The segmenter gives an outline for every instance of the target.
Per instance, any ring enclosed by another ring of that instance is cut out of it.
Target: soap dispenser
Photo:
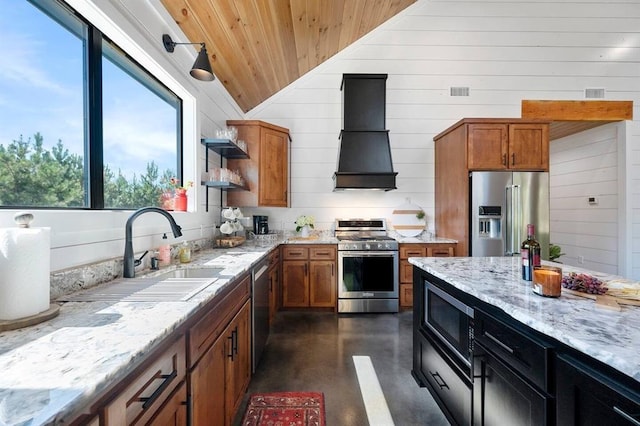
[[[165,232],[162,237],[164,245],[163,243],[159,248],[159,257],[160,263],[162,266],[166,266],[170,264],[171,262],[171,247],[166,240],[167,240],[167,236]]]
[[[179,259],[181,263],[187,263],[191,262],[191,249],[187,241],[184,241],[181,248],[180,247],[179,255]]]

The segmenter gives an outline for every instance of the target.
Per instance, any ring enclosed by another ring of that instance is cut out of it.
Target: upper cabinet
[[[227,192],[227,205],[241,207],[267,206],[272,207],[289,207],[289,146],[290,138],[288,129],[257,120],[227,120],[227,126],[235,126],[238,130],[238,139],[246,141],[249,159],[239,160],[229,158],[227,162],[227,167],[232,170],[237,170],[244,178],[249,191]]]
[[[549,163],[549,132],[547,123],[504,123],[494,122],[484,123],[466,123],[467,130],[467,158],[469,170],[512,170],[547,171]]]

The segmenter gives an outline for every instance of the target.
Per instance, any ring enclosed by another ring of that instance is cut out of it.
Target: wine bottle
[[[527,224],[527,238],[521,245],[522,278],[523,280],[532,281],[533,273],[533,268],[536,266],[540,266],[540,245],[536,239],[535,241],[535,229],[533,224]]]

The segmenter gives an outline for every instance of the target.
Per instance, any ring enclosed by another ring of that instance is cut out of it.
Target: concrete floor
[[[426,389],[419,387],[411,376],[412,356],[412,311],[398,314],[341,314],[314,312],[279,312],[272,327],[270,337],[235,423],[240,424],[249,394],[261,392],[294,391],[316,391],[324,393],[325,398],[327,426],[364,426],[369,425],[358,382],[352,356],[357,355],[370,357],[392,418],[396,426],[421,425],[437,426],[449,424]]]

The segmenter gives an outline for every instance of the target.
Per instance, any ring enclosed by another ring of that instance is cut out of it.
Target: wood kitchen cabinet
[[[186,403],[187,399],[184,385],[186,366],[185,337],[181,335],[173,341],[169,347],[159,349],[157,354],[152,356],[142,366],[137,369],[124,381],[126,387],[118,392],[106,405],[103,411],[103,425],[132,425],[153,423],[157,419],[162,419],[164,424],[172,424],[181,419],[186,419]]]
[[[327,308],[336,309],[337,297],[337,251],[335,245],[285,245],[282,249],[282,308]]]
[[[455,243],[400,243],[399,248],[400,266],[399,270],[400,275],[399,279],[400,285],[400,309],[412,309],[413,305],[413,265],[409,263],[408,258],[413,257],[451,257],[455,256]]]
[[[192,425],[231,425],[250,381],[251,368],[250,299],[250,277],[245,275],[237,286],[221,300],[209,307],[206,314],[189,330],[189,349],[190,357],[189,388]]]
[[[270,324],[273,323],[276,314],[280,307],[280,296],[281,292],[280,290],[281,286],[280,279],[281,273],[280,250],[276,248],[269,256],[269,268],[268,272],[269,276],[269,320]]]
[[[505,170],[548,171],[549,165],[549,153],[548,124],[544,123],[471,123],[467,124],[467,161],[469,170]]]
[[[469,224],[470,204],[469,171],[549,171],[549,123],[540,120],[510,119],[468,118],[460,121],[434,137],[435,149],[435,222],[438,235],[458,241],[456,252],[457,256],[469,256]]]
[[[227,159],[227,168],[239,171],[244,178],[249,188],[249,191],[236,191],[227,193],[227,205],[241,207],[267,206],[272,207],[289,207],[289,146],[290,138],[288,129],[258,120],[229,120],[226,125],[236,127],[238,131],[238,139],[246,141],[249,159],[243,160]]]

